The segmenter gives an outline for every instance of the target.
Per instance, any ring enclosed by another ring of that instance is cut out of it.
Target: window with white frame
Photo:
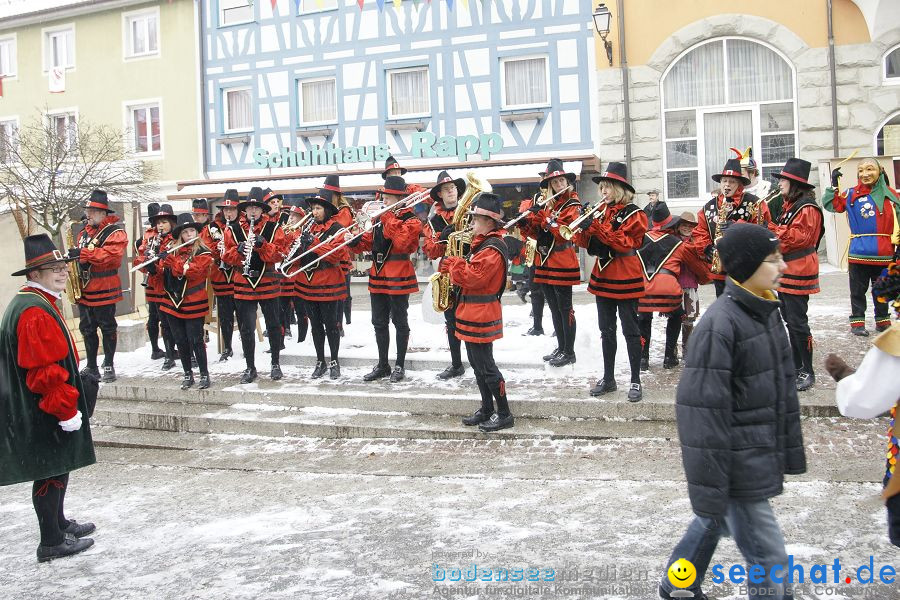
[[[549,104],[548,65],[547,56],[523,58],[507,59],[502,60],[502,71],[504,79],[502,88],[503,92],[503,108],[514,108],[534,106],[544,106]]]
[[[219,26],[225,26],[253,21],[254,15],[253,3],[252,0],[218,0],[219,16]]]
[[[17,71],[16,60],[16,41],[15,37],[0,38],[0,76],[7,77],[15,76]]]
[[[430,94],[427,67],[414,67],[387,71],[389,118],[402,118],[429,115],[431,111],[430,106]]]
[[[330,10],[338,9],[338,0],[299,0],[300,13],[309,13]]]
[[[885,56],[884,65],[884,76],[886,81],[895,82],[900,83],[900,44],[898,46],[889,51]]]
[[[300,123],[305,124],[332,123],[337,122],[336,78],[331,78],[323,79],[303,80],[299,81],[300,117]]]
[[[896,156],[900,155],[900,111],[890,117],[877,132],[875,138],[875,156]]]
[[[45,70],[58,67],[67,69],[75,67],[75,33],[74,28],[70,26],[64,29],[53,30],[44,32],[44,48]]]
[[[769,180],[771,174],[779,171],[788,158],[796,156],[797,135],[794,73],[790,65],[778,52],[756,41],[737,38],[720,38],[700,43],[675,61],[663,77],[662,92],[666,199],[694,200],[703,197],[718,186],[710,180],[713,174],[719,173],[727,160],[735,156],[730,148],[744,149],[751,145],[763,179]]]
[[[152,56],[158,54],[159,48],[159,34],[158,30],[159,18],[158,8],[153,10],[133,13],[126,13],[122,16],[124,21],[125,53],[126,58]]]
[[[73,148],[77,141],[77,115],[73,112],[66,112],[62,113],[57,113],[48,115],[49,122],[51,130],[55,133],[58,143],[67,150]]]
[[[224,122],[224,128],[225,132],[247,131],[253,128],[251,88],[234,88],[232,89],[223,90]]]
[[[129,126],[131,133],[132,150],[137,154],[148,154],[161,152],[161,132],[160,109],[158,103],[147,103],[128,107],[129,121]]]
[[[4,163],[8,163],[15,150],[18,141],[17,138],[18,122],[14,119],[9,119],[5,120],[0,120],[0,162]]]

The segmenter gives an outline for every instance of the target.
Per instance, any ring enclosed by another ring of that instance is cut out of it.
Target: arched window
[[[876,133],[875,140],[875,156],[896,156],[900,155],[900,111],[889,118]]]
[[[735,155],[728,149],[753,147],[753,156],[761,168],[761,177],[766,178],[781,167],[788,158],[795,156],[797,135],[794,74],[792,66],[777,51],[757,41],[731,37],[708,40],[688,50],[673,62],[662,78],[662,96],[666,198],[689,200],[704,198],[716,185],[709,177],[720,172],[726,160]]]
[[[887,52],[884,59],[884,82],[900,84],[900,44]]]

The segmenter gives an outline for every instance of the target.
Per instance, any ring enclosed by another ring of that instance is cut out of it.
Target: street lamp
[[[611,14],[605,3],[600,3],[594,11],[593,16],[595,27],[598,33],[603,41],[610,67],[613,67],[612,48],[612,43],[607,40],[607,36],[610,31]]]

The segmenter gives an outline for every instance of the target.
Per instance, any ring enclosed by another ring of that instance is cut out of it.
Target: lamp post
[[[593,14],[593,18],[595,27],[603,42],[609,63],[610,68],[613,66],[612,49],[612,43],[606,39],[610,30],[611,13],[605,3],[599,3]]]

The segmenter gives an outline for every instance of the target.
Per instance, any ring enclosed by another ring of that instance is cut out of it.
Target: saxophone
[[[722,267],[721,260],[717,246],[718,243],[723,236],[724,232],[721,226],[727,221],[733,209],[733,203],[727,198],[723,198],[723,202],[718,211],[716,222],[716,232],[713,244],[713,254],[711,264],[711,271],[718,274],[722,272]]]
[[[70,261],[68,265],[66,292],[67,298],[71,304],[75,304],[81,299],[82,293],[82,280],[79,270],[78,261]],[[71,225],[66,225],[66,243],[68,248],[75,248],[74,236],[72,232]]]
[[[254,230],[256,219],[248,216],[249,232],[245,239],[244,247],[243,276],[248,279],[251,277],[251,260],[256,239],[256,235]]]
[[[475,173],[470,171],[467,175],[467,184],[465,192],[458,202],[452,221],[454,230],[448,237],[447,248],[445,256],[463,257],[465,246],[471,244],[473,236],[467,213],[475,197],[482,192],[489,192],[493,190],[490,183],[477,177]],[[432,286],[432,301],[433,309],[437,312],[444,312],[451,307],[452,287],[449,274],[437,272],[430,277],[430,282]]]

